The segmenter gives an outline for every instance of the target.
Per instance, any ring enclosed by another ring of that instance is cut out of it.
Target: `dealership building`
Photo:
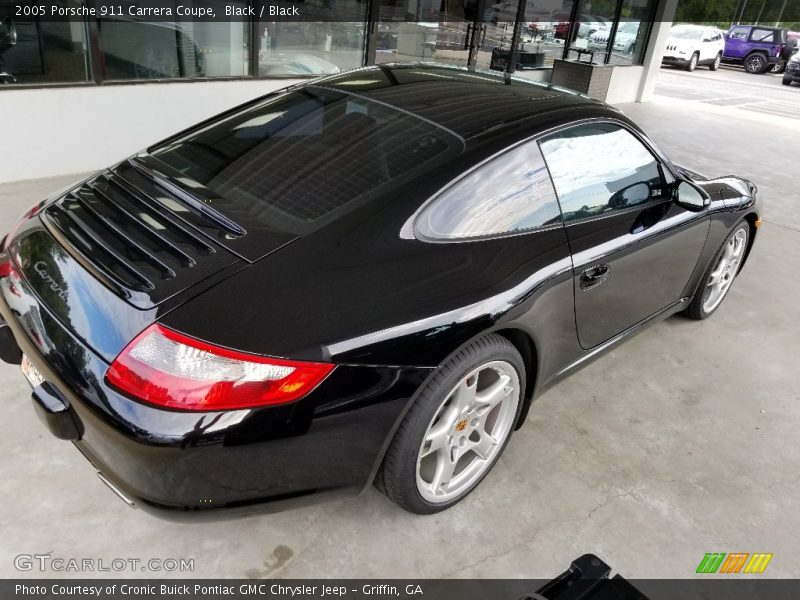
[[[230,107],[307,78],[368,65],[399,62],[436,62],[477,70],[494,70],[577,89],[616,103],[649,100],[677,0],[457,0],[309,0],[271,3],[299,16],[270,17],[269,4],[259,19],[259,2],[211,0],[163,0],[147,2],[118,1],[111,10],[101,1],[52,0],[45,8],[58,7],[59,18],[38,14],[33,4],[25,15],[9,0],[0,0],[0,106],[3,116],[4,160],[0,161],[0,182],[84,172],[101,168],[179,130]],[[225,17],[227,7],[238,7],[240,16]],[[169,9],[142,13],[143,5]],[[84,7],[97,9],[89,15]]]

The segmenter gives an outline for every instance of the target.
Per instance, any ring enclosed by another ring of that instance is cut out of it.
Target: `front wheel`
[[[693,72],[696,68],[698,63],[699,57],[698,53],[694,53],[691,57],[689,62],[687,65],[686,70],[690,72]]]
[[[791,85],[792,81],[792,79],[785,77],[782,80],[782,84],[787,86]]]
[[[376,484],[391,500],[407,511],[418,514],[432,514],[451,507],[469,494],[491,470],[506,446],[520,412],[524,392],[525,368],[522,358],[514,346],[503,337],[491,334],[468,345],[442,366],[421,392],[401,424],[388,449]]]
[[[760,53],[753,53],[746,57],[744,63],[745,69],[748,73],[755,74],[761,74],[765,72],[769,65],[766,56]]]
[[[703,280],[686,312],[688,316],[694,319],[701,320],[709,317],[720,305],[730,289],[743,261],[747,249],[750,232],[749,225],[743,221],[736,226],[716,254]]]

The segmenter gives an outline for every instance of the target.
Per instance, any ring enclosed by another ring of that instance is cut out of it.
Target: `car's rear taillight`
[[[4,251],[10,242],[15,236],[17,231],[24,221],[37,215],[45,204],[43,200],[34,205],[22,215],[20,217],[12,228],[3,239],[2,244],[0,244],[0,251]]]
[[[312,391],[334,368],[332,364],[269,358],[220,348],[179,333],[155,323],[134,339],[113,362],[106,374],[107,382],[134,398],[162,407],[193,411],[229,410],[281,404],[297,400]]]

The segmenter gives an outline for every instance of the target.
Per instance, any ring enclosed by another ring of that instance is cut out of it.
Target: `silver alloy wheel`
[[[510,363],[503,361],[491,361],[476,368],[459,381],[436,412],[428,426],[418,453],[416,467],[416,482],[419,493],[426,501],[439,504],[450,501],[470,490],[488,471],[512,429],[520,399],[521,388],[517,371]]]
[[[765,59],[759,54],[752,54],[747,60],[747,65],[751,73],[757,73],[761,71],[764,65]]]
[[[719,67],[721,63],[721,56],[722,55],[718,54],[717,55],[714,62],[714,70],[717,70]]]
[[[695,54],[693,54],[690,60],[690,63],[689,68],[692,72],[696,68],[698,61],[698,56],[695,52]]]
[[[723,251],[711,274],[706,288],[704,292],[703,310],[707,313],[711,313],[721,303],[731,286],[744,256],[747,239],[747,232],[744,228],[740,228],[735,233],[726,243]]]

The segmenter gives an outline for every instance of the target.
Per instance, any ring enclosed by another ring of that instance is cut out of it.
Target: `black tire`
[[[785,61],[781,60],[771,66],[768,70],[771,73],[777,74],[781,74],[785,72],[787,65]]]
[[[696,68],[698,64],[699,60],[699,53],[695,52],[691,57],[689,61],[686,66],[686,71],[693,72]]]
[[[782,84],[788,86],[790,86],[792,82],[792,79],[785,77],[782,80]]]
[[[713,62],[709,65],[709,69],[712,71],[716,71],[718,70],[721,63],[722,57],[722,53],[718,53],[718,54],[715,58],[714,62]]]
[[[694,297],[684,313],[690,318],[697,320],[702,320],[711,316],[719,307],[724,300],[730,288],[729,287],[719,304],[707,312],[703,305],[706,299],[705,292],[710,282],[712,274],[720,259],[728,242],[735,236],[738,231],[743,229],[745,231],[744,250],[745,253],[750,236],[750,226],[746,221],[742,220],[734,227],[729,235],[725,239],[711,261],[703,278],[695,293]],[[738,274],[743,263],[743,259],[738,267],[737,271],[734,275],[734,279]]]
[[[520,391],[514,422],[519,418],[525,393],[525,368],[524,361],[514,345],[500,335],[490,334],[467,345],[441,366],[425,386],[404,418],[387,450],[382,466],[376,478],[376,487],[401,508],[414,514],[433,514],[449,508],[469,495],[492,469],[503,452],[513,432],[513,426],[500,444],[500,448],[485,471],[478,480],[449,502],[433,503],[422,497],[417,486],[417,460],[423,439],[431,422],[439,409],[447,400],[454,387],[473,370],[483,364],[497,360],[511,364],[519,377]]]
[[[744,59],[744,65],[746,72],[753,74],[762,74],[766,72],[769,67],[769,63],[767,58],[763,53],[757,52],[753,52]]]

